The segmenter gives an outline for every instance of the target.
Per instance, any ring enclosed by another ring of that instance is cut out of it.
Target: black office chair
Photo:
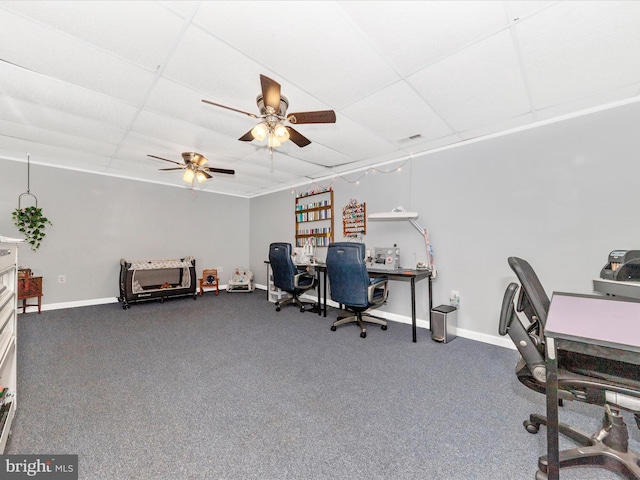
[[[594,357],[579,353],[559,350],[558,355],[558,399],[563,400],[575,400],[605,407],[602,430],[591,436],[560,422],[557,431],[582,445],[577,448],[561,451],[559,457],[559,467],[592,465],[604,467],[617,472],[629,479],[640,479],[640,457],[628,449],[628,431],[619,410],[626,410],[634,413],[636,421],[640,429],[640,367],[619,361]],[[524,260],[510,256],[508,262],[521,284],[512,283],[507,287],[503,299],[499,327],[500,335],[509,335],[520,354],[516,367],[516,374],[521,383],[538,392],[545,394],[546,372],[544,346],[545,341],[544,332],[550,301],[532,267]],[[537,433],[540,425],[547,425],[546,417],[532,413],[523,425],[531,433]],[[547,473],[547,455],[539,457],[539,467],[541,472]],[[521,311],[528,320],[526,326],[519,317]],[[520,290],[515,309],[513,304],[519,289]]]
[[[299,306],[301,313],[305,311],[306,307],[310,305],[315,307],[315,304],[308,302],[303,302],[298,298],[301,294],[315,286],[316,282],[316,278],[308,272],[305,266],[296,267],[291,257],[292,251],[292,246],[288,243],[277,242],[270,244],[269,253],[269,260],[273,275],[273,282],[276,287],[292,295],[291,298],[276,302],[276,311],[280,311],[282,306],[290,304]]]
[[[330,288],[330,294],[332,299],[345,307],[350,314],[346,316],[341,316],[331,325],[331,330],[335,331],[338,326],[348,323],[355,322],[361,327],[361,338],[366,338],[366,327],[364,322],[379,324],[384,331],[388,328],[385,320],[369,315],[366,311],[380,306],[386,301],[388,294],[388,278],[384,276],[370,279],[365,265],[365,245],[361,243],[338,242],[329,244],[326,262]]]

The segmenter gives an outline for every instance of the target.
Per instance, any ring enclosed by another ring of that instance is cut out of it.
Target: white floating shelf
[[[418,212],[399,211],[401,212],[392,212],[372,213],[368,215],[368,220],[403,220],[414,219],[418,218]]]

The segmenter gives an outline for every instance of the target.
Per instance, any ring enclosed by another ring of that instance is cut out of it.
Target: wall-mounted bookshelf
[[[333,191],[330,187],[321,189],[301,192],[296,194],[295,213],[296,217],[295,246],[300,247],[310,244],[317,247],[327,247],[334,239]]]

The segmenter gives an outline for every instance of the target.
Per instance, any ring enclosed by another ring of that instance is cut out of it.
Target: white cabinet
[[[291,297],[292,295],[276,287],[274,283],[273,277],[273,273],[271,268],[270,263],[266,262],[267,263],[268,283],[267,287],[268,291],[268,298],[269,302],[275,303]]]
[[[0,242],[0,453],[4,452],[7,440],[11,430],[11,426],[16,406],[16,372],[17,368],[16,347],[17,289],[17,244]]]

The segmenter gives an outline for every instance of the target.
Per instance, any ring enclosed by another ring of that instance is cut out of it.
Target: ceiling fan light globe
[[[198,182],[201,183],[207,180],[207,178],[205,174],[201,171],[198,171],[195,176]]]
[[[266,137],[268,133],[268,128],[266,124],[262,122],[258,124],[251,130],[251,133],[254,138],[255,139],[259,141],[263,141]]]
[[[194,178],[194,174],[193,170],[189,169],[186,169],[183,176],[183,180],[186,182],[190,183],[192,182]]]
[[[281,143],[288,141],[290,136],[289,132],[285,126],[281,124],[279,124],[275,127],[274,132],[274,134],[277,140]]]

